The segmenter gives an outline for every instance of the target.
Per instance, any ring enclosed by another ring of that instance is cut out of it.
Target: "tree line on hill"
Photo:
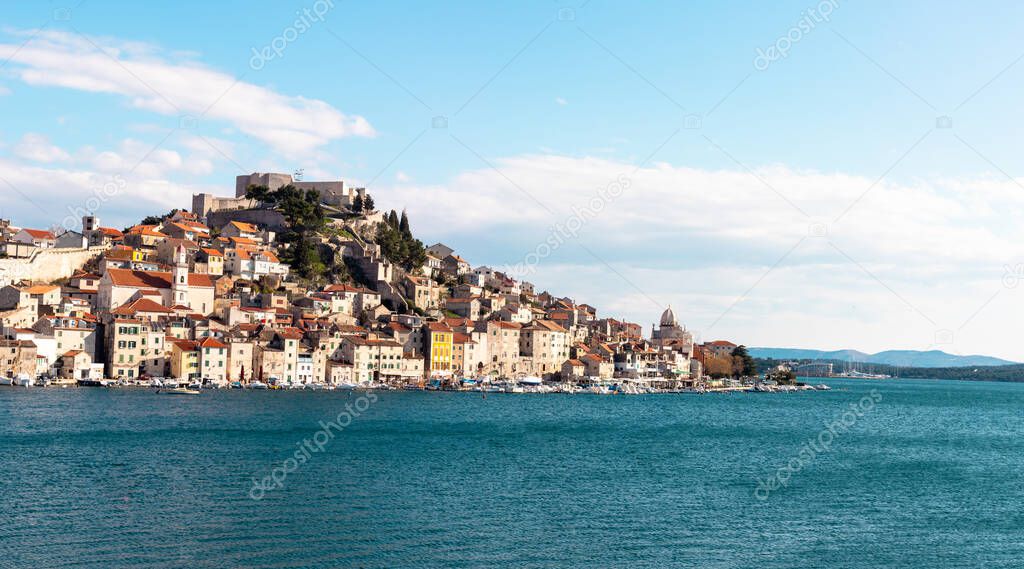
[[[385,258],[407,271],[411,271],[424,265],[427,260],[426,248],[422,242],[413,236],[406,212],[403,210],[400,215],[392,209],[383,222],[378,225],[375,242],[381,247],[381,251]]]
[[[980,366],[935,368],[915,367],[902,367],[883,364],[862,363],[858,362],[856,366],[857,371],[874,374],[885,374],[894,377],[910,379],[933,379],[979,381],[1024,382],[1024,364],[1018,364],[998,366]],[[768,369],[784,363],[794,366],[809,364],[833,364],[834,371],[838,373],[850,365],[850,362],[839,360],[779,360],[768,358],[754,358],[761,369]]]

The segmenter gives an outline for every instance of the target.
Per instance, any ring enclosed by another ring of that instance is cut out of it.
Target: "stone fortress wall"
[[[91,260],[96,258],[108,248],[103,246],[84,248],[40,249],[28,258],[16,258],[0,259],[0,287],[25,281],[29,281],[33,283],[47,283],[69,277],[84,266]]]

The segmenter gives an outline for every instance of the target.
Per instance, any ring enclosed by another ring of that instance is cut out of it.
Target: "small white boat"
[[[14,381],[14,385],[25,387],[29,387],[35,385],[35,380],[30,376],[26,374],[19,374]]]
[[[0,377],[0,386],[10,386],[14,384],[14,380],[12,378],[6,377]]]
[[[350,383],[340,383],[342,384],[338,384],[337,389],[344,390],[353,390],[360,386],[356,385],[358,384]]]
[[[249,388],[259,390],[265,390],[269,389],[269,385],[262,382],[257,381],[249,384]]]
[[[201,391],[194,389],[178,387],[176,388],[159,390],[156,392],[160,394],[177,395],[197,395],[201,393]]]

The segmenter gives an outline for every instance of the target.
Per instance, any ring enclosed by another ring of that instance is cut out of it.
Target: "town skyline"
[[[120,230],[147,216],[190,206],[192,193],[225,194],[237,174],[302,171],[308,180],[340,180],[369,189],[382,209],[407,209],[424,241],[448,243],[479,265],[527,269],[527,280],[647,327],[669,306],[704,340],[727,338],[749,345],[833,349],[932,349],[1020,360],[1010,332],[1024,260],[1020,230],[1009,221],[1024,203],[1012,141],[1021,113],[1012,103],[1021,72],[1008,48],[1010,13],[963,53],[956,50],[977,24],[976,13],[964,8],[957,28],[942,27],[950,46],[938,46],[924,3],[893,7],[888,14],[893,30],[868,27],[875,10],[841,3],[787,4],[766,14],[754,7],[732,16],[723,8],[658,7],[688,12],[694,27],[675,35],[650,16],[647,26],[613,26],[623,9],[595,2],[567,8],[541,2],[514,13],[446,5],[432,7],[465,35],[436,43],[437,30],[416,28],[419,9],[411,5],[385,23],[365,8],[320,1],[243,10],[242,4],[190,9],[195,30],[164,32],[154,21],[178,21],[172,10],[135,19],[132,7],[88,1],[77,6],[5,6],[8,26],[0,40],[0,98],[6,121],[0,135],[0,216],[20,226],[46,228],[84,208]],[[407,34],[384,45],[372,39],[383,24]],[[776,60],[770,49],[793,28],[801,33]],[[935,69],[934,60],[957,68],[959,81],[952,85]],[[238,28],[210,38],[211,25],[231,17]],[[472,52],[487,37],[488,53]],[[696,54],[675,61],[665,53]],[[134,18],[131,30],[116,24]]]

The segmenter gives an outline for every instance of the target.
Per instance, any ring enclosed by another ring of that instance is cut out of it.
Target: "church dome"
[[[663,313],[661,317],[660,324],[662,327],[671,326],[677,326],[678,324],[675,316],[670,305]]]

